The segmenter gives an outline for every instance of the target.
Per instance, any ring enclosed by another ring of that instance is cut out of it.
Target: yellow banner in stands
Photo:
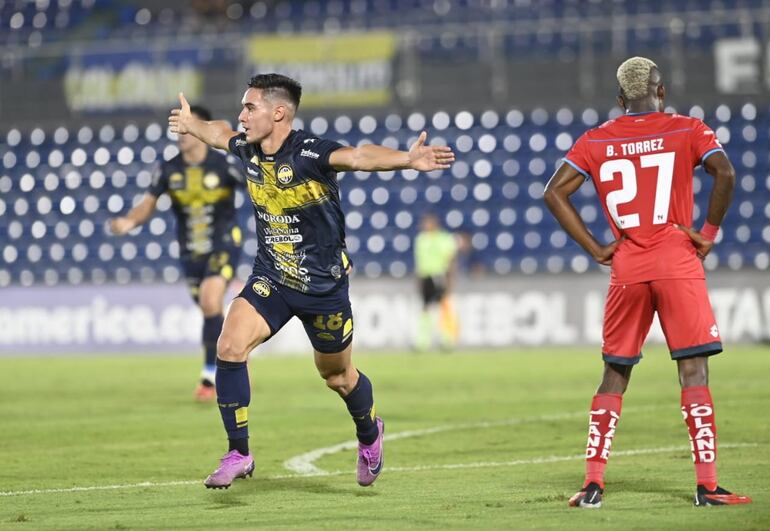
[[[302,107],[335,106],[358,106],[383,105],[390,102],[392,94],[393,65],[397,44],[396,36],[393,32],[380,31],[365,33],[351,33],[336,35],[308,34],[252,37],[247,43],[247,56],[253,68],[253,73],[281,73],[299,81],[303,87]]]

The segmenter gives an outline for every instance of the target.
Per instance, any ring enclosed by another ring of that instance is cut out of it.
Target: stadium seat
[[[422,175],[409,171],[341,174],[341,202],[346,215],[348,245],[359,274],[403,276],[413,270],[412,241],[418,231],[420,212],[435,211],[449,229],[469,235],[472,251],[461,261],[497,274],[574,271],[580,272],[597,268],[563,232],[541,201],[545,184],[567,150],[583,130],[601,120],[594,108],[564,108],[549,113],[541,108],[525,113],[515,109],[480,112],[364,116],[356,120],[344,115],[332,120],[309,116],[299,125],[351,145],[372,141],[403,150],[423,127],[431,129],[432,137],[452,146],[459,158],[450,170]],[[150,185],[150,171],[158,157],[172,158],[178,151],[160,124],[151,122],[115,129],[105,126],[0,131],[0,214],[5,222],[0,225],[0,285],[70,282],[175,282],[181,277],[169,199],[161,197],[154,218],[122,239],[111,236],[106,226],[110,217],[126,212]],[[724,145],[737,170],[735,197],[714,256],[705,262],[707,267],[768,269],[770,238],[770,181],[764,145],[770,126],[769,110],[749,104],[711,108],[691,107],[689,112],[721,128]],[[573,195],[578,212],[599,239],[612,238],[590,183]],[[246,235],[244,258],[237,273],[246,276],[257,247],[251,210],[239,193],[239,216]],[[696,224],[702,222],[710,188],[710,177],[698,169],[694,183]]]

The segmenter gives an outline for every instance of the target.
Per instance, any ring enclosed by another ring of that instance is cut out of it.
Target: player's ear
[[[616,99],[617,102],[620,107],[625,110],[626,109],[626,105],[623,97],[622,94],[618,94],[617,98]]]
[[[287,111],[286,107],[283,105],[277,105],[274,109],[274,120],[275,122],[279,122],[283,120],[285,118]]]

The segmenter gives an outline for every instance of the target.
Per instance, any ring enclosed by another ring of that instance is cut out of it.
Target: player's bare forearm
[[[179,93],[180,108],[176,108],[171,110],[168,120],[170,131],[177,134],[190,134],[212,147],[227,150],[229,141],[233,136],[237,135],[226,121],[206,121],[198,119],[192,114],[190,106],[183,93]]]
[[[710,194],[707,214],[706,218],[709,223],[715,226],[719,226],[724,218],[731,203],[735,184],[735,171],[729,160],[724,153],[718,152],[708,157],[704,162],[704,166],[707,172],[714,177],[714,181],[713,186]]]
[[[448,146],[434,146],[424,145],[428,134],[423,131],[407,152],[395,150],[379,145],[364,145],[356,148],[348,147],[339,149],[331,153],[329,160],[330,165],[336,170],[341,171],[350,170],[359,171],[381,171],[405,169],[412,169],[420,171],[429,171],[445,169],[449,168],[454,159],[454,154]]]
[[[409,168],[409,156],[408,152],[396,150],[382,146],[369,144],[354,148],[344,148],[333,153],[330,157],[330,162],[335,169],[340,170],[365,171],[380,171],[397,170]],[[334,155],[340,152],[339,161]]]
[[[157,199],[153,194],[146,194],[140,203],[134,207],[124,216],[110,220],[110,227],[112,232],[117,235],[122,235],[145,223],[151,216],[155,210]]]
[[[568,235],[574,240],[589,254],[594,258],[599,254],[601,246],[587,228],[567,196],[557,192],[551,191],[547,191],[544,197],[547,206],[551,212]]]
[[[212,147],[219,149],[227,150],[230,139],[237,134],[226,121],[205,121],[194,118],[187,123],[187,132]]]
[[[590,232],[569,199],[571,195],[577,191],[583,182],[583,176],[569,164],[563,164],[553,175],[546,186],[544,197],[547,206],[562,227],[594,260],[604,265],[609,265],[619,240],[604,246],[599,243]]]

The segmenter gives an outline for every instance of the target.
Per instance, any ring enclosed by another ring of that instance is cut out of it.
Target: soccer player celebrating
[[[215,400],[216,342],[223,325],[223,300],[228,284],[232,278],[240,256],[241,234],[237,221],[234,203],[235,189],[244,185],[241,173],[227,162],[226,156],[209,149],[206,144],[191,136],[181,135],[178,140],[180,153],[169,161],[159,163],[155,169],[150,188],[141,201],[124,216],[110,220],[111,231],[117,235],[123,235],[147,221],[155,210],[158,198],[162,193],[168,193],[171,199],[173,212],[177,222],[177,238],[180,245],[180,258],[191,295],[203,312],[202,340],[204,349],[204,364],[195,396],[198,401],[207,402]],[[202,107],[192,106],[190,112],[204,121],[212,119],[209,111]]]
[[[570,507],[600,508],[604,486],[604,472],[621,411],[622,396],[629,382],[633,366],[640,361],[642,345],[657,311],[672,358],[677,361],[681,391],[681,409],[689,432],[697,484],[694,502],[696,506],[750,503],[749,497],[732,494],[718,485],[716,470],[716,431],[714,407],[708,385],[708,357],[722,351],[722,345],[708,297],[702,259],[709,253],[730,203],[735,179],[734,170],[712,130],[698,119],[663,112],[665,92],[658,67],[649,59],[633,56],[617,69],[619,88],[618,102],[626,111],[625,115],[588,131],[578,139],[546,186],[545,201],[566,232],[600,264],[612,266],[604,317],[602,350],[604,362],[604,376],[591,404],[584,487],[569,500]],[[588,179],[592,180],[616,240],[603,246],[590,233],[568,198]],[[705,223],[699,231],[690,228],[693,215],[693,168],[700,163],[714,179]]]
[[[253,474],[254,462],[248,446],[248,407],[250,400],[250,385],[246,362],[250,351],[279,331],[294,316],[300,317],[313,348],[316,367],[329,388],[341,395],[355,424],[358,446],[357,481],[362,486],[372,485],[382,469],[383,421],[375,415],[372,384],[351,362],[353,326],[347,279],[350,262],[345,246],[344,216],[341,210],[336,172],[411,169],[426,171],[448,168],[455,157],[450,148],[426,146],[424,131],[406,153],[371,144],[353,148],[291,128],[301,97],[301,84],[281,74],[265,74],[252,77],[243,97],[239,120],[244,132],[233,132],[226,122],[196,119],[181,93],[181,108],[172,110],[169,122],[172,132],[191,135],[216,148],[226,149],[241,159],[254,209],[259,245],[251,276],[227,314],[217,347],[217,399],[230,446],[216,470],[203,481],[207,488],[228,488],[234,479]]]

